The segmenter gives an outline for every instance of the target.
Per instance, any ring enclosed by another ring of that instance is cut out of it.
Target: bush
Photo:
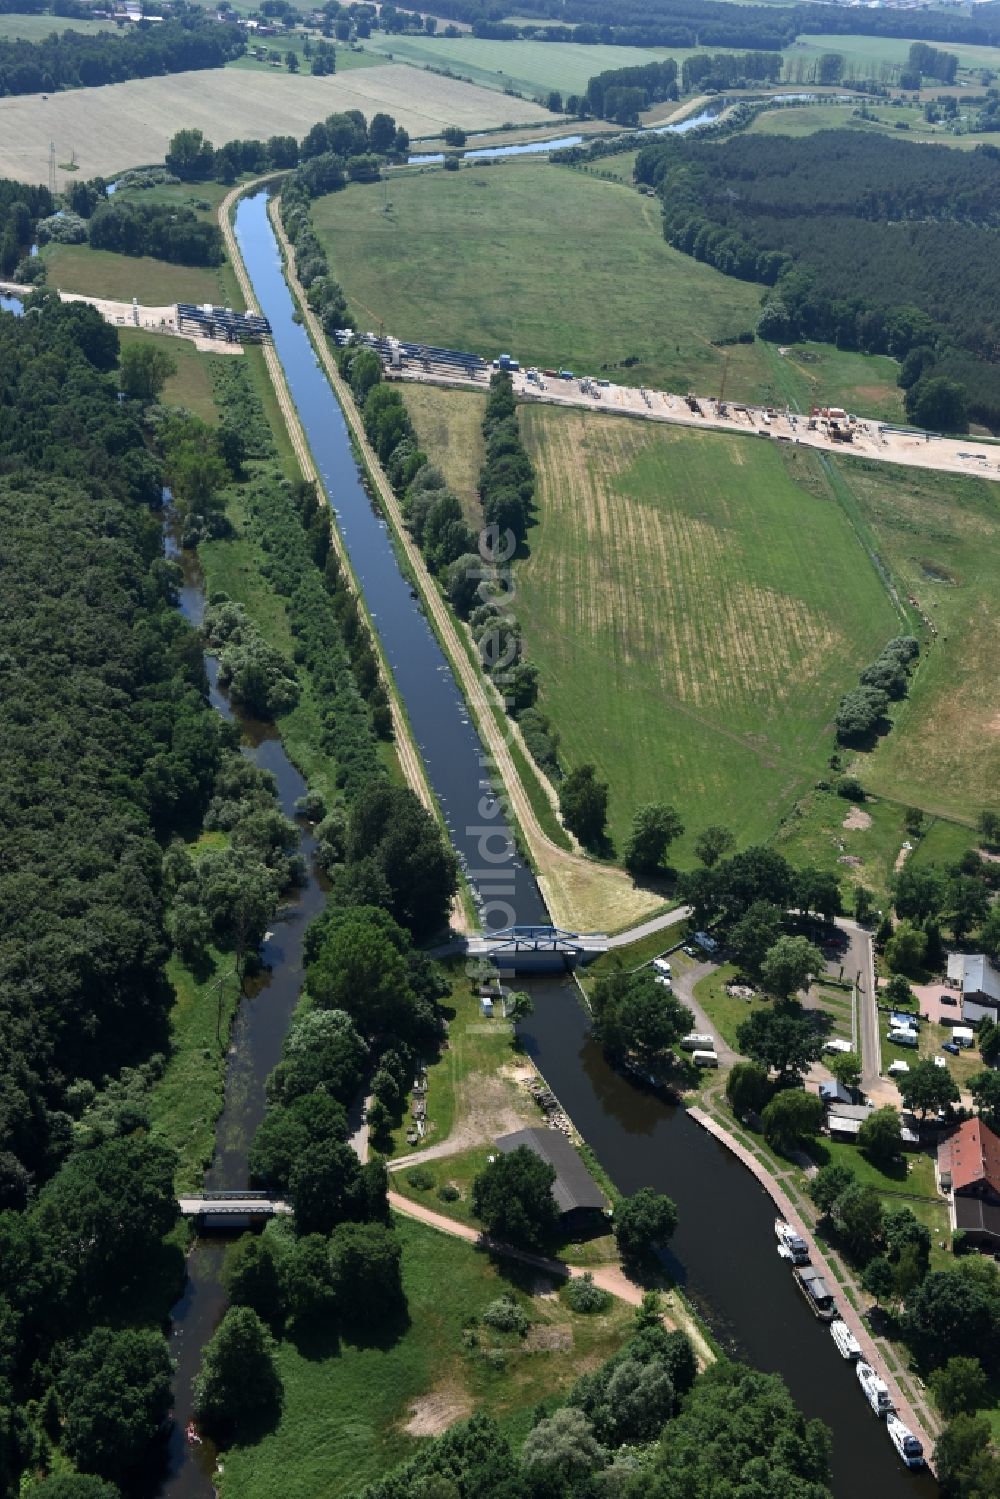
[[[580,1314],[600,1313],[606,1310],[611,1300],[610,1294],[594,1284],[591,1272],[586,1272],[583,1276],[570,1278],[564,1289],[564,1299],[573,1311]]]
[[[516,1333],[521,1336],[525,1336],[530,1325],[528,1317],[511,1294],[506,1293],[485,1308],[480,1317],[481,1322],[495,1331]]]
[[[452,1202],[459,1200],[461,1195],[458,1189],[452,1183],[446,1183],[438,1188],[437,1195],[441,1201]]]
[[[426,1191],[432,1189],[434,1185],[434,1179],[431,1173],[422,1167],[416,1167],[407,1172],[406,1179],[409,1185],[420,1191]]]

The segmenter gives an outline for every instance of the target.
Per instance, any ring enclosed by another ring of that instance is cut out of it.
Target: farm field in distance
[[[313,124],[334,112],[359,109],[369,118],[378,111],[389,112],[415,138],[435,135],[451,123],[470,130],[512,123],[552,122],[552,116],[535,103],[501,96],[460,80],[440,78],[420,70],[388,65],[327,77],[304,77],[273,69],[255,74],[252,88],[238,69],[225,68],[189,72],[57,93],[45,101],[40,94],[0,98],[0,176],[31,182],[48,181],[49,142],[55,142],[58,161],[68,161],[75,151],[80,178],[110,176],[128,167],[162,162],[171,137],[182,127],[198,127],[217,145],[237,137],[265,138],[273,134],[305,135]],[[58,187],[63,189],[67,174],[59,174]]]
[[[88,35],[93,35],[103,31],[113,31],[118,29],[113,21],[78,19],[56,15],[12,14],[0,14],[0,40],[38,42],[55,32],[60,34],[67,30],[82,32]]]
[[[494,89],[513,88],[542,95],[556,88],[564,94],[583,93],[590,77],[606,69],[640,65],[674,56],[679,59],[688,54],[685,49],[600,45],[526,40],[502,41],[463,36],[456,38],[389,35],[380,33],[366,40],[363,46],[375,54],[423,67],[448,68],[461,76]]]
[[[658,799],[677,805],[688,830],[671,855],[689,863],[692,838],[711,821],[730,825],[744,842],[769,837],[792,804],[824,773],[833,745],[832,714],[839,697],[899,627],[898,616],[813,456],[741,439],[530,406],[520,408],[522,430],[539,475],[538,524],[529,534],[530,557],[518,567],[518,603],[528,657],[540,667],[540,705],[559,729],[563,761],[571,767],[592,760],[610,784],[609,829],[620,848],[636,806]]]
[[[937,143],[964,150],[973,149],[978,143],[991,141],[991,135],[971,133],[957,136],[943,124],[931,125],[926,121],[921,107],[909,105],[898,107],[882,101],[868,101],[868,119],[862,119],[854,113],[855,105],[824,103],[806,104],[765,111],[752,121],[748,133],[799,137],[812,134],[821,129],[838,129],[897,134],[897,126],[905,125],[909,133],[904,137],[911,141]]]

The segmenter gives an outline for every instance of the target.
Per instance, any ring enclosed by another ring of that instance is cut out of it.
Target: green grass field
[[[534,1405],[565,1391],[585,1369],[593,1368],[619,1348],[634,1320],[631,1308],[615,1302],[604,1314],[585,1316],[572,1314],[560,1298],[544,1295],[550,1284],[536,1272],[518,1273],[513,1264],[496,1266],[471,1246],[399,1217],[395,1225],[403,1245],[403,1276],[410,1320],[398,1338],[384,1346],[280,1344],[278,1362],[284,1386],[284,1407],[279,1426],[255,1446],[226,1452],[220,1490],[225,1499],[316,1499],[351,1494],[417,1452],[424,1439],[479,1409],[487,1409],[516,1442],[526,1434]],[[477,1328],[478,1346],[467,1347],[462,1330],[505,1290],[512,1290],[534,1324],[525,1339]]]
[[[52,243],[42,251],[46,263],[48,284],[63,291],[127,302],[136,296],[142,305],[158,307],[178,302],[220,302],[225,298],[219,268],[174,265],[148,256],[136,257],[90,248],[89,244],[67,245]]]
[[[860,63],[884,63],[901,64],[906,62],[912,41],[908,39],[862,35],[808,34],[785,50],[786,70],[799,58],[815,60],[825,53],[836,52],[848,59]],[[960,68],[973,70],[987,68],[995,70],[1000,68],[1000,47],[978,46],[951,42],[941,45],[948,51],[958,56]]]
[[[176,372],[168,378],[162,396],[162,404],[183,406],[204,421],[214,424],[219,419],[212,384],[212,369],[214,362],[235,356],[213,355],[199,351],[192,342],[179,338],[166,338],[161,334],[126,327],[118,330],[121,348],[134,344],[142,345],[147,344],[169,353],[175,362]]]
[[[539,523],[529,536],[531,555],[519,568],[519,604],[528,655],[540,667],[542,704],[560,730],[564,761],[571,767],[592,760],[610,784],[609,828],[620,845],[637,805],[663,798],[680,808],[688,831],[670,853],[687,863],[692,838],[707,822],[725,822],[745,841],[773,835],[781,818],[824,772],[832,746],[832,715],[840,695],[896,628],[896,613],[841,510],[823,485],[815,458],[744,439],[586,416],[544,407],[523,407],[523,432],[539,473]]]
[[[388,213],[383,211],[381,190],[358,186],[316,201],[313,219],[361,327],[377,327],[380,321],[395,334],[495,355],[508,348],[525,362],[593,371],[634,358],[634,367],[614,371],[617,379],[657,387],[711,389],[721,372],[723,356],[710,340],[754,326],[761,289],[728,277],[670,248],[661,237],[659,205],[626,187],[546,164],[521,162],[451,173],[435,170],[391,182]]]
[[[478,493],[478,479],[484,453],[484,444],[481,426],[486,396],[407,383],[403,390],[404,399],[421,447],[441,469],[449,486],[461,502],[466,519],[476,531],[484,524]]]
[[[990,141],[990,135],[972,133],[957,135],[943,123],[932,125],[926,121],[921,107],[909,105],[901,107],[884,103],[871,103],[868,107],[868,118],[860,118],[856,105],[821,102],[768,110],[755,117],[747,133],[801,137],[823,129],[846,129],[898,135],[903,139],[922,143],[931,142],[967,150],[984,141]],[[967,117],[972,111],[967,107],[964,112]],[[899,128],[906,125],[905,133]]]
[[[98,21],[50,15],[12,14],[0,14],[0,40],[37,42],[46,38],[53,33],[61,34],[67,30],[93,35],[106,31],[114,31],[118,29],[113,21]]]
[[[310,52],[306,51],[307,36],[302,32],[292,32],[263,38],[258,42],[250,36],[246,53],[225,65],[229,68],[246,71],[267,72],[288,71],[286,63],[287,54],[292,51],[299,60],[300,76],[310,77],[309,57],[318,37],[316,32],[309,38]],[[362,68],[385,65],[389,59],[334,43],[336,47],[336,70],[338,74]],[[253,54],[258,46],[277,53],[281,61],[277,67],[268,59],[260,60]]]
[[[448,68],[457,75],[484,86],[501,90],[511,88],[524,93],[543,96],[555,88],[566,95],[584,92],[590,77],[606,69],[646,64],[666,57],[687,55],[675,49],[607,46],[554,42],[484,40],[465,35],[458,38],[401,36],[378,34],[365,41],[364,47],[381,61],[391,58],[422,67]]]
[[[1000,524],[995,487],[987,482],[843,459],[839,465],[904,596],[912,595],[938,628],[935,640],[922,628],[923,655],[908,698],[894,710],[895,727],[871,754],[856,756],[856,768],[867,789],[931,812],[971,822],[983,807],[1000,807],[1000,699],[995,666],[1000,635]]]

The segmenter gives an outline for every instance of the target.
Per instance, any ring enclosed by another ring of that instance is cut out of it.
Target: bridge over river
[[[270,1198],[267,1193],[247,1190],[231,1191],[204,1191],[200,1194],[178,1198],[178,1206],[183,1217],[201,1219],[229,1219],[233,1228],[240,1227],[245,1219],[259,1219],[292,1214],[292,1205],[283,1200]]]
[[[589,961],[607,952],[609,948],[609,938],[601,933],[578,934],[549,925],[517,925],[484,935],[471,935],[464,940],[464,950],[468,956],[489,959],[502,968],[532,972],[561,971],[570,966]]]

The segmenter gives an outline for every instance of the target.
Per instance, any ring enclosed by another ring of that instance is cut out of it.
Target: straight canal
[[[833,1490],[839,1499],[926,1499],[938,1492],[932,1477],[907,1473],[863,1397],[851,1367],[838,1357],[828,1330],[814,1319],[775,1250],[771,1200],[740,1164],[679,1109],[636,1087],[609,1068],[589,1034],[588,1016],[569,977],[529,981],[536,1010],[523,1029],[528,1051],[617,1186],[626,1193],[648,1185],[668,1193],[678,1205],[681,1223],[672,1246],[671,1270],[727,1352],[783,1377],[806,1415],[823,1419],[833,1431]],[[484,823],[507,834],[488,791],[489,765],[445,657],[399,568],[389,534],[362,485],[343,414],[295,312],[262,193],[240,202],[235,222],[239,245],[263,315],[268,317],[290,390],[358,580],[364,592],[456,849],[474,884],[483,860],[479,839]],[[323,902],[314,876],[263,951],[269,985],[243,1004],[236,1030],[211,1186],[245,1185],[246,1147],[261,1113],[264,1080],[275,1063],[301,981],[301,938],[305,923]],[[190,1407],[190,1380],[222,1304],[216,1249],[201,1245],[191,1259],[188,1293],[177,1309],[178,1376],[175,1437],[167,1493],[186,1498],[209,1493],[210,1454],[185,1452],[183,1429]],[[536,883],[511,846],[505,860],[490,869],[491,888],[500,867],[518,923],[548,920]],[[276,771],[285,812],[303,788],[277,740],[266,738],[247,747],[257,761]],[[480,905],[487,927],[505,925],[486,897]],[[195,613],[198,601],[189,595],[186,612]]]

